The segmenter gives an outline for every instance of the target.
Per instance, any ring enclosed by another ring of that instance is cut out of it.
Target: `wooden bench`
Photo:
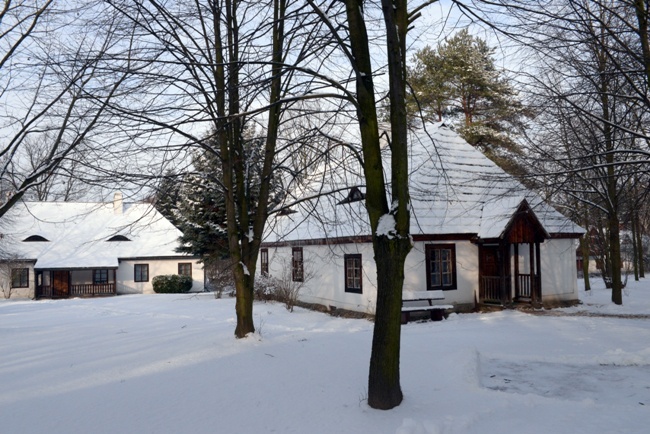
[[[422,312],[429,311],[431,316],[431,321],[439,321],[443,319],[445,310],[453,308],[451,305],[434,305],[433,300],[444,300],[444,291],[440,290],[434,290],[430,291],[404,291],[402,295],[401,324],[409,323],[411,312]],[[421,304],[425,302],[429,303],[427,305]]]

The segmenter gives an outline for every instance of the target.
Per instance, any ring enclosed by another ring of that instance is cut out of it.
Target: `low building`
[[[459,311],[473,309],[480,305],[525,303],[553,305],[575,302],[579,299],[575,264],[577,240],[584,231],[543,201],[536,193],[529,190],[443,124],[435,124],[410,135],[410,156],[411,234],[414,244],[405,264],[404,291],[444,291],[444,299],[436,302],[452,306]],[[301,286],[299,299],[304,302],[373,314],[376,302],[376,273],[370,228],[366,211],[361,167],[353,155],[328,175],[318,176],[322,180],[331,180],[331,184],[307,183],[293,194],[292,200],[313,197],[279,213],[270,223],[262,248],[258,270],[274,278],[288,280]],[[384,164],[385,170],[390,170],[390,164]]]
[[[0,260],[0,285],[6,297],[60,298],[125,294],[153,293],[152,278],[158,275],[178,274],[189,275],[193,280],[193,292],[204,288],[204,273],[199,258],[175,253],[181,232],[148,203],[124,203],[122,194],[118,192],[111,203],[46,202],[21,202],[3,217],[1,246],[3,254]]]

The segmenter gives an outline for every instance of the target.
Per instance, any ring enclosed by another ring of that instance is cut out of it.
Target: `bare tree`
[[[166,138],[158,149],[171,158],[193,147],[201,147],[221,163],[221,186],[225,199],[227,241],[236,293],[237,324],[234,336],[241,338],[254,331],[252,311],[256,262],[268,215],[279,210],[270,208],[274,176],[291,178],[296,174],[286,165],[298,141],[282,137],[289,117],[309,115],[296,108],[302,101],[324,97],[314,91],[338,84],[318,71],[319,57],[327,55],[329,38],[318,33],[322,25],[313,14],[305,14],[303,2],[284,0],[257,2],[237,0],[183,1],[165,3],[150,1],[109,1],[113,7],[137,27],[138,36],[128,56],[149,67],[132,74],[139,85],[136,92],[141,98],[141,104],[113,105],[112,110],[122,116],[134,136]],[[243,135],[247,128],[259,129],[265,135],[259,177],[249,177],[252,156],[247,149]],[[141,150],[149,152],[155,150],[148,145]]]
[[[94,4],[68,3],[64,9],[54,8],[52,1],[25,0],[17,2],[5,1],[0,12],[0,106],[4,108],[0,114],[0,177],[6,185],[12,185],[0,200],[0,217],[4,214],[32,188],[46,185],[74,150],[107,123],[107,104],[116,96],[124,77],[106,73],[106,63],[116,42],[114,31],[116,23],[104,18],[101,27],[91,28],[84,25],[101,13]],[[32,152],[37,141],[39,145],[38,153]]]
[[[540,173],[538,160],[535,173],[545,176],[544,185],[553,186],[557,193],[554,198],[559,204],[571,207],[577,201],[582,203],[583,216],[593,214],[594,225],[603,214],[607,241],[606,280],[612,289],[612,302],[622,304],[621,253],[620,227],[626,223],[625,203],[635,180],[647,176],[647,164],[650,160],[649,137],[645,128],[650,110],[648,95],[648,54],[647,2],[600,0],[525,1],[515,0],[497,0],[485,2],[459,0],[454,2],[471,18],[518,43],[526,53],[529,68],[524,80],[528,91],[538,97],[538,115],[533,124],[534,128],[529,135],[535,153],[548,163],[546,173]]]

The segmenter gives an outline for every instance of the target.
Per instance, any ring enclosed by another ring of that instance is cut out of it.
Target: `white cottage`
[[[444,299],[436,302],[452,306],[459,311],[473,309],[479,305],[525,303],[552,305],[575,302],[578,298],[576,267],[576,242],[584,231],[543,201],[443,124],[430,125],[410,135],[410,189],[412,205],[411,228],[413,248],[406,260],[404,292],[443,291]],[[272,219],[262,248],[258,270],[273,277],[287,276],[300,286],[300,301],[373,314],[376,301],[376,273],[369,226],[366,212],[360,167],[349,157],[347,162],[320,178],[333,180],[324,190],[335,192],[314,202],[305,202]],[[295,197],[311,197],[324,188],[317,182],[303,187]]]
[[[198,291],[204,288],[204,273],[199,258],[175,253],[181,232],[148,203],[123,203],[122,193],[117,192],[112,203],[34,202],[19,203],[3,218],[1,245],[3,254],[0,260],[0,285],[6,296],[37,298],[60,298],[122,294],[153,293],[152,278],[158,275],[173,274],[190,275],[193,280],[193,290]]]

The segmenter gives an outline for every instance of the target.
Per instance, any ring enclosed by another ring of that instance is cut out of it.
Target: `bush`
[[[186,293],[190,291],[193,282],[191,276],[179,275],[161,275],[153,277],[152,282],[154,292],[159,293]]]

